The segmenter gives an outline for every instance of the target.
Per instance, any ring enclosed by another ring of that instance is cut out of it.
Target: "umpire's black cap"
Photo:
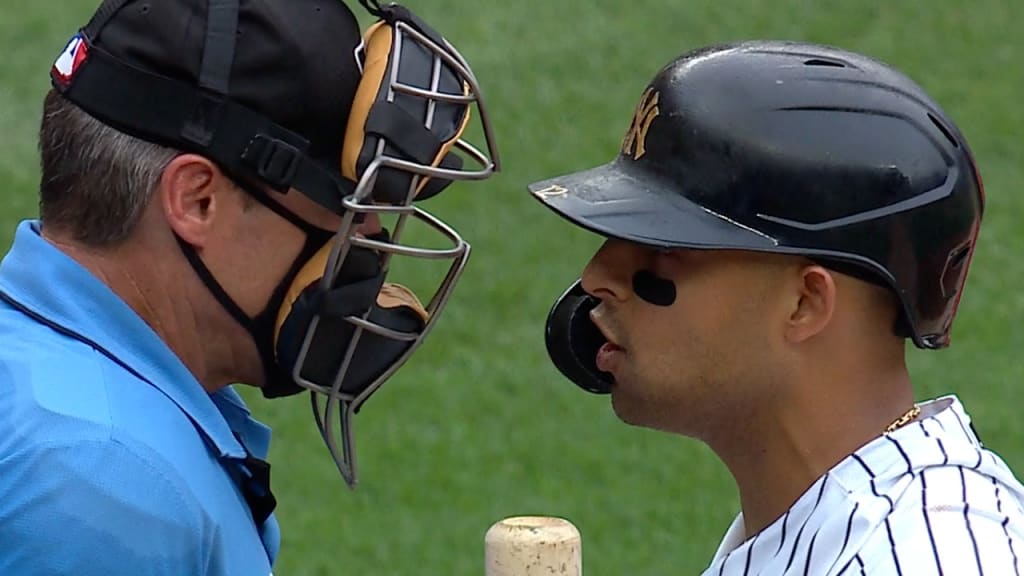
[[[54,87],[83,110],[112,127],[142,139],[208,155],[234,176],[251,174],[273,185],[286,177],[314,182],[322,188],[340,187],[339,161],[349,113],[362,73],[356,52],[361,43],[359,24],[350,9],[340,0],[106,0],[60,55],[51,72]],[[288,143],[289,155],[262,145],[259,135]]]

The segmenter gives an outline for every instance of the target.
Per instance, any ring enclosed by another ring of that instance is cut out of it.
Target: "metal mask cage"
[[[343,200],[344,215],[328,260],[321,286],[326,289],[335,282],[353,245],[373,250],[382,255],[381,267],[386,279],[391,258],[395,255],[432,260],[451,260],[447,271],[425,307],[428,315],[421,332],[405,332],[394,330],[368,320],[370,309],[360,316],[349,316],[344,319],[356,327],[345,351],[341,365],[329,386],[304,379],[301,374],[320,317],[315,317],[307,330],[292,373],[295,383],[311,391],[311,405],[318,429],[346,483],[353,488],[357,482],[353,422],[355,414],[363,403],[408,360],[433,328],[460,277],[470,253],[470,245],[453,229],[435,216],[413,205],[420,185],[424,178],[438,178],[448,180],[483,180],[500,169],[493,133],[475,76],[461,55],[446,40],[441,46],[412,26],[401,20],[394,23],[393,49],[397,62],[405,42],[413,41],[428,48],[433,55],[431,89],[425,89],[398,82],[399,66],[393,66],[388,81],[387,102],[393,102],[396,94],[403,93],[427,99],[428,104],[424,126],[431,129],[434,109],[438,102],[464,104],[468,109],[475,103],[479,114],[487,149],[486,154],[459,136],[452,144],[480,166],[476,170],[453,169],[419,163],[385,154],[385,139],[378,140],[375,156],[363,172],[354,191]],[[379,376],[357,395],[345,392],[340,389],[350,368],[361,336],[366,331],[391,339],[410,343],[407,349]],[[386,168],[400,170],[413,174],[404,201],[399,204],[383,205],[375,203],[373,192],[380,171]],[[400,244],[409,217],[419,221],[445,240],[445,248],[423,248]],[[388,242],[365,238],[355,233],[363,217],[371,214],[397,217]],[[456,72],[469,90],[462,95],[439,91],[442,64]],[[320,403],[320,395],[327,397]]]

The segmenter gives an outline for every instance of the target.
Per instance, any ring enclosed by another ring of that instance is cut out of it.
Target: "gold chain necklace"
[[[884,430],[884,434],[889,434],[906,425],[918,417],[921,412],[921,408],[915,403],[912,408],[907,411],[887,426]]]

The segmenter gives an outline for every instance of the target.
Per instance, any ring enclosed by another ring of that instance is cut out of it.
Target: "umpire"
[[[0,273],[0,574],[269,575],[281,543],[266,459],[271,431],[251,416],[232,383],[254,384],[271,399],[310,390],[341,423],[341,443],[334,442],[335,420],[317,413],[317,422],[345,480],[355,483],[350,417],[413,352],[438,316],[468,255],[468,246],[455,232],[411,202],[439,192],[454,179],[484,179],[497,168],[493,144],[472,73],[450,43],[402,6],[361,2],[379,21],[362,38],[355,15],[340,0],[106,0],[54,62],[40,130],[40,219],[21,222]],[[408,289],[386,281],[388,256],[395,252],[451,266],[426,306]],[[452,243],[434,252],[400,246],[399,232],[406,218],[421,218]],[[460,139],[473,104],[481,109],[490,157]],[[393,235],[381,226],[382,210],[397,220]],[[463,169],[457,149],[477,162],[478,169]]]

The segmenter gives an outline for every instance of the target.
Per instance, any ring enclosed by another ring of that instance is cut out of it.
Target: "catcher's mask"
[[[357,484],[352,425],[356,411],[407,359],[429,333],[448,300],[470,253],[470,247],[450,226],[412,203],[437,194],[453,180],[483,180],[500,168],[495,143],[476,79],[467,62],[447,40],[403,6],[359,0],[379,21],[367,30],[355,55],[361,74],[336,165],[328,166],[308,155],[309,141],[263,115],[232,100],[227,88],[238,22],[238,0],[211,0],[198,87],[128,65],[94,44],[105,23],[129,0],[108,0],[90,23],[72,39],[51,72],[55,88],[90,114],[132,135],[208,156],[258,200],[306,232],[307,241],[299,257],[260,314],[249,318],[223,289],[190,245],[180,242],[185,255],[214,296],[251,333],[258,346],[266,374],[263,395],[273,398],[309,390],[317,426],[347,484]],[[409,288],[386,281],[393,255],[442,262],[447,268],[425,305]],[[285,193],[295,190],[342,217],[338,231],[323,231],[313,227],[260,191],[263,186]],[[409,219],[420,223],[441,247],[425,248],[401,243]],[[486,153],[461,138],[475,104],[480,115]],[[356,231],[369,214],[394,223],[391,231],[364,237]],[[466,170],[458,150],[477,165]]]
[[[279,363],[288,368],[295,385],[312,391],[311,401],[318,428],[347,483],[356,484],[352,421],[357,410],[406,360],[422,342],[446,304],[471,250],[469,246],[454,229],[412,203],[436,194],[453,179],[485,179],[498,168],[497,151],[475,76],[454,47],[406,9],[392,4],[385,8],[366,6],[382,19],[366,32],[362,57],[363,75],[350,116],[342,158],[342,175],[359,182],[352,193],[343,199],[344,217],[335,243],[310,260],[291,287],[278,316],[275,348]],[[447,272],[424,306],[410,289],[384,281],[393,255],[447,261]],[[409,217],[425,224],[448,245],[443,248],[426,248],[404,245],[399,242]],[[396,217],[390,237],[361,237],[354,230],[367,214]],[[477,103],[488,150],[486,155],[461,138],[473,104]],[[481,168],[467,171],[453,149],[464,151]],[[335,435],[335,417],[341,428]]]

